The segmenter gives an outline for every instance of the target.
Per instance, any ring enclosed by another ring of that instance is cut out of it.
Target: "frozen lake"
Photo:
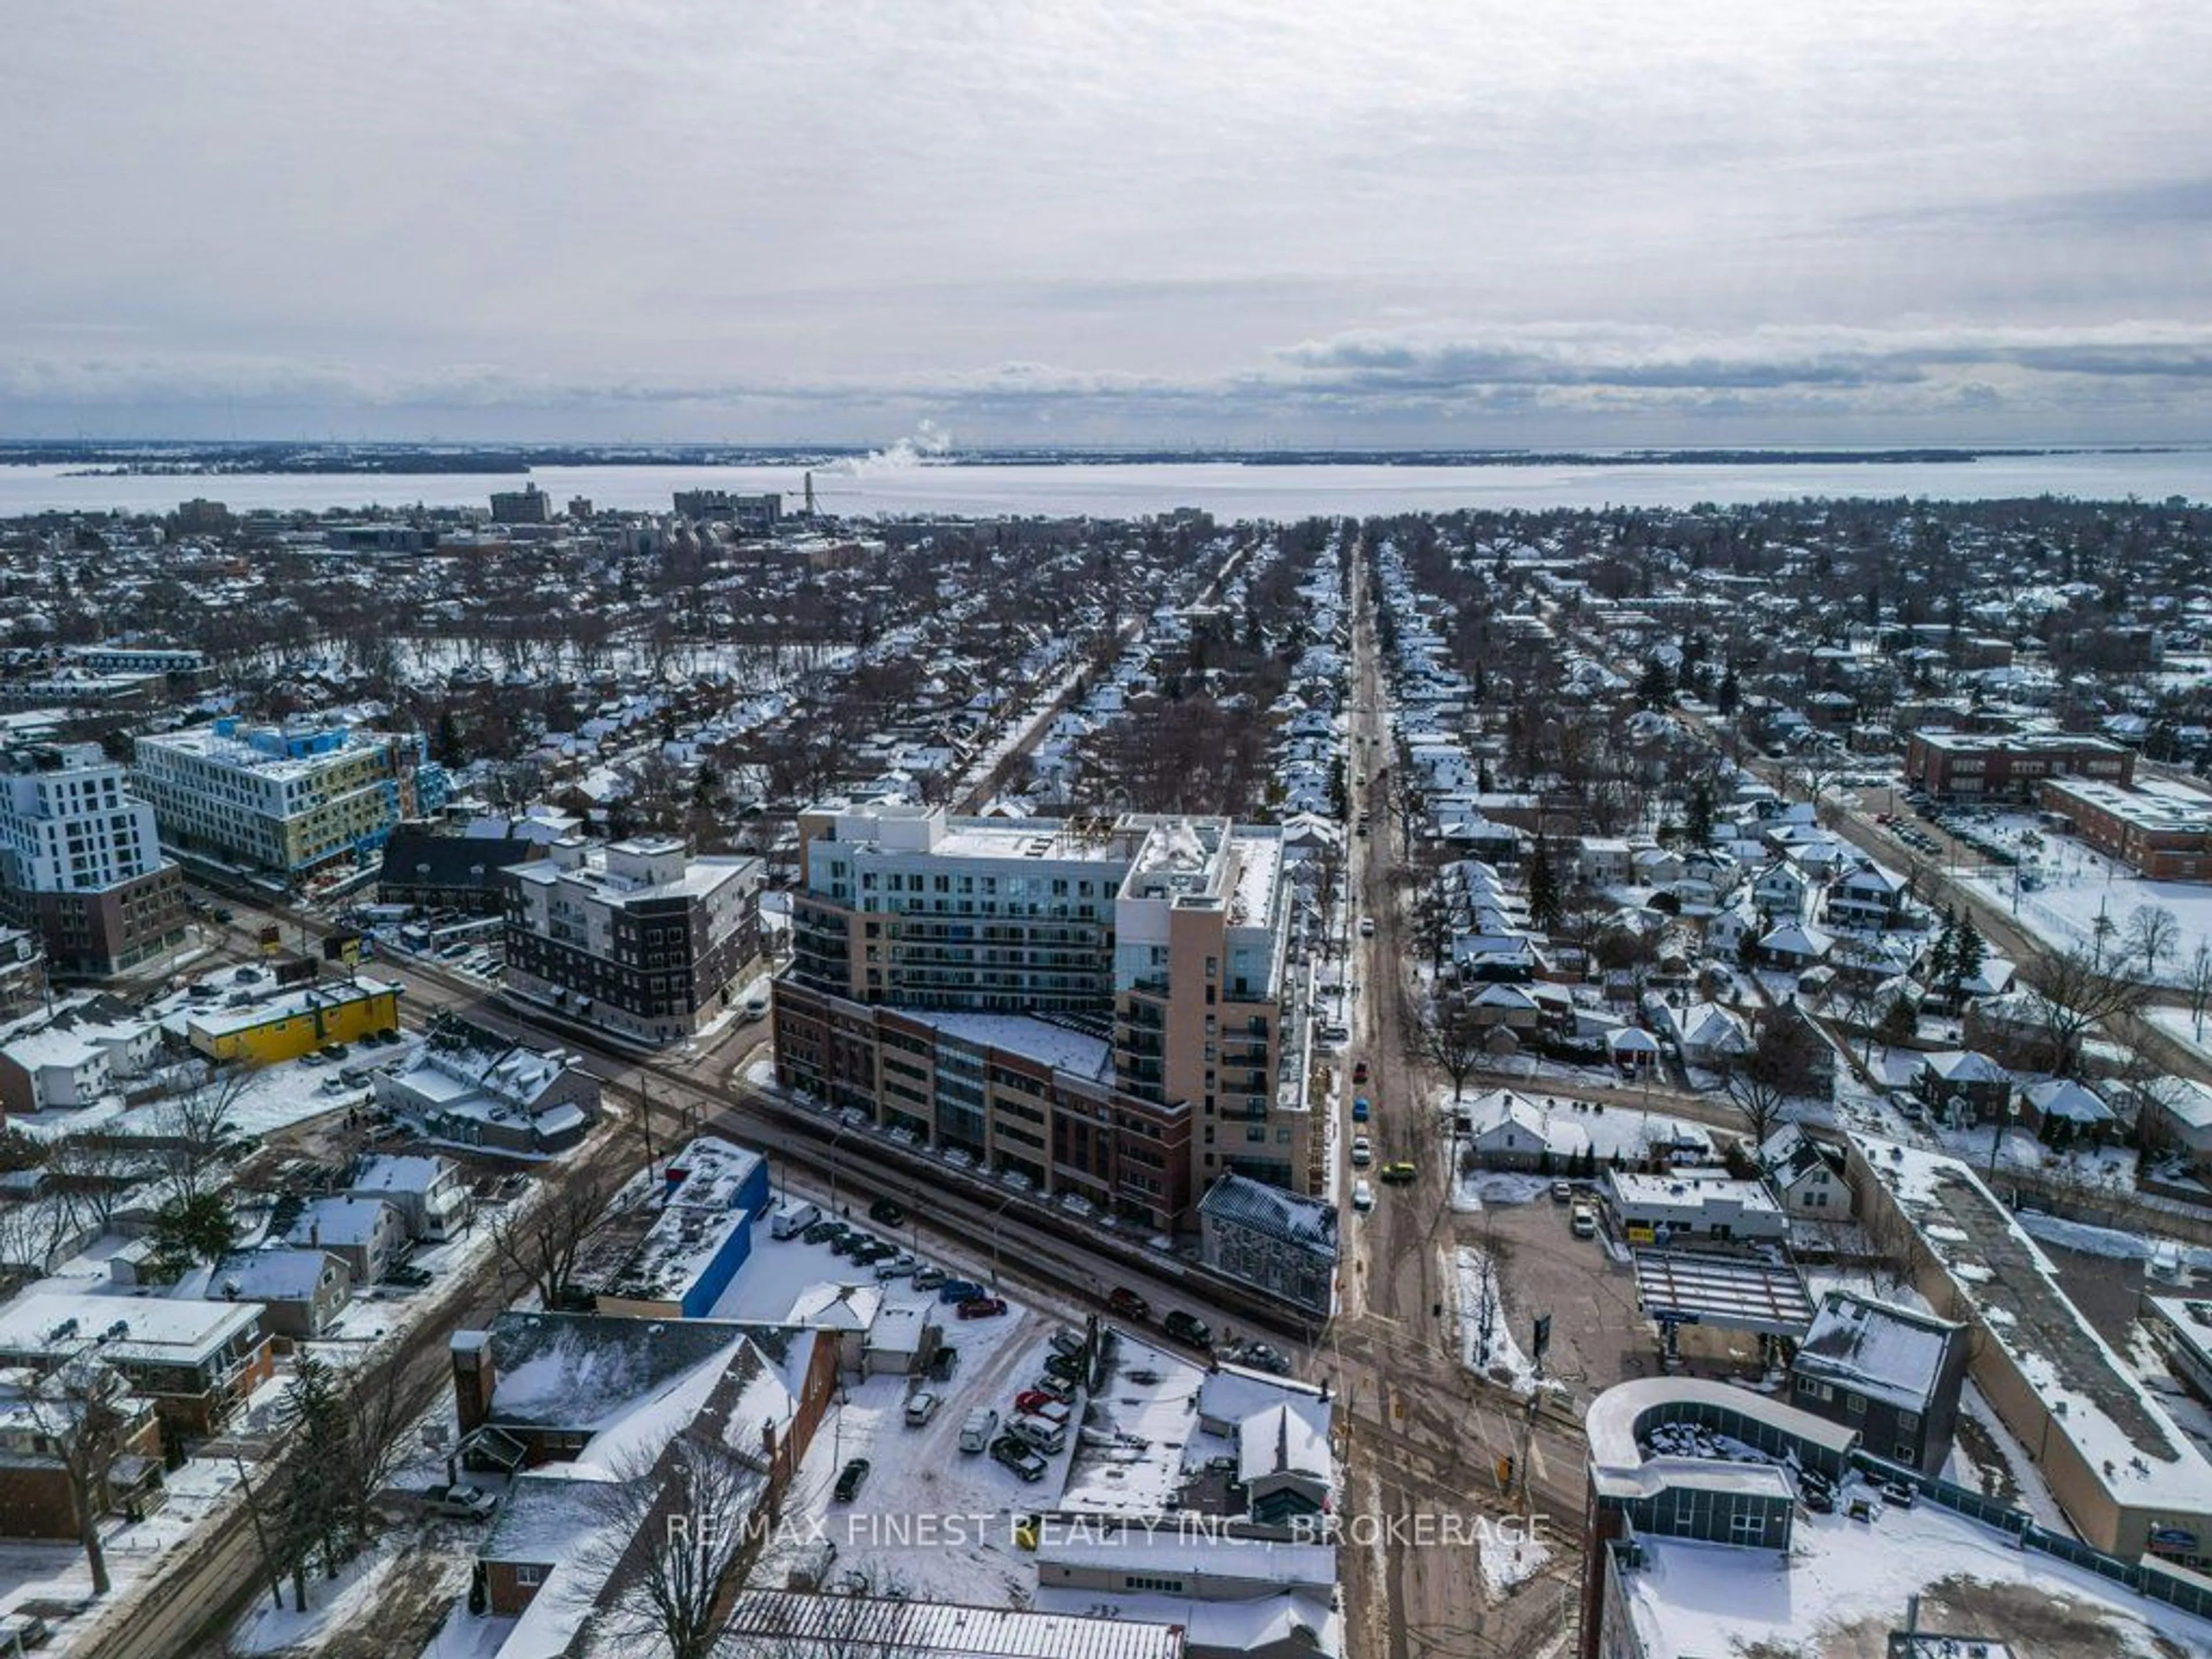
[[[2212,501],[2212,448],[2148,453],[2078,452],[1964,461],[1776,464],[1608,462],[1575,465],[1396,465],[1346,462],[1273,465],[1237,463],[957,465],[877,459],[837,461],[815,469],[816,494],[825,509],[849,515],[1089,515],[1121,519],[1199,507],[1224,520],[1511,508],[1695,506],[1822,495],[1975,500],[2055,494],[2082,498]],[[191,496],[210,496],[236,509],[308,509],[410,504],[485,506],[492,491],[520,488],[520,474],[225,474],[218,476],[71,477],[69,466],[0,466],[0,518],[50,510],[163,513]],[[580,494],[604,507],[665,510],[675,489],[716,487],[742,492],[780,491],[795,506],[803,491],[803,470],[796,466],[659,465],[543,467],[529,475],[561,506]]]

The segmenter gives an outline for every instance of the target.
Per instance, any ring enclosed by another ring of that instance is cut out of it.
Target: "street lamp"
[[[1016,1194],[1009,1193],[1003,1196],[992,1215],[990,1227],[991,1259],[990,1265],[991,1285],[994,1293],[999,1287],[1000,1226],[1004,1212],[1012,1202]]]
[[[837,1202],[837,1188],[839,1168],[838,1150],[840,1143],[853,1127],[849,1124],[841,1124],[833,1136],[830,1149],[830,1213],[834,1216],[841,1213]]]

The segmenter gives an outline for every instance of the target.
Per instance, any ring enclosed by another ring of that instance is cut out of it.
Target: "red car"
[[[971,1298],[961,1303],[957,1309],[958,1317],[963,1320],[1003,1316],[1007,1310],[1006,1304],[1001,1298],[988,1296]]]
[[[1070,1409],[1068,1402],[1056,1395],[1037,1389],[1029,1389],[1018,1394],[1013,1401],[1016,1413],[1040,1416],[1048,1420],[1064,1423],[1068,1419]]]
[[[1108,1304],[1111,1311],[1118,1316],[1135,1322],[1142,1322],[1148,1318],[1150,1311],[1149,1304],[1143,1297],[1127,1286],[1115,1288],[1108,1296]]]
[[[1355,1085],[1364,1085],[1369,1081],[1370,1072],[1368,1063],[1364,1059],[1356,1063],[1353,1074],[1353,1081]]]

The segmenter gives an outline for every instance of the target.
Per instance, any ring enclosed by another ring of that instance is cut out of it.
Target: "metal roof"
[[[1640,1302],[1647,1316],[1663,1323],[1671,1321],[1762,1334],[1801,1337],[1813,1320],[1814,1308],[1806,1288],[1793,1266],[1748,1258],[1656,1249],[1636,1250],[1634,1264]]]

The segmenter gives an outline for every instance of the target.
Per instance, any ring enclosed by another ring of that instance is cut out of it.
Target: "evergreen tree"
[[[179,1194],[165,1201],[156,1212],[153,1236],[155,1255],[165,1263],[181,1269],[200,1262],[214,1263],[229,1252],[234,1244],[236,1231],[227,1199],[219,1192],[205,1191],[192,1194]]]
[[[1733,717],[1740,703],[1740,688],[1735,667],[1731,664],[1723,676],[1716,690],[1714,699],[1716,709],[1724,718]]]
[[[1960,916],[1954,941],[1948,988],[1954,1000],[1960,994],[1964,983],[1979,973],[1986,960],[1987,947],[1975,926],[1971,913]]]
[[[434,738],[434,756],[441,764],[450,768],[464,765],[468,758],[458,721],[452,708],[448,706],[440,713]]]
[[[1552,861],[1547,838],[1538,837],[1527,875],[1530,921],[1540,931],[1551,932],[1559,927],[1564,914],[1563,897]]]
[[[307,1610],[307,1576],[310,1562],[319,1564],[325,1577],[336,1577],[342,1559],[352,1553],[344,1534],[345,1484],[352,1461],[344,1403],[331,1367],[310,1349],[302,1348],[293,1379],[283,1394],[283,1417],[295,1440],[291,1473],[277,1503],[276,1551],[280,1565],[292,1583],[296,1609]]]
[[[1674,693],[1674,678],[1663,660],[1655,658],[1647,661],[1638,682],[1635,696],[1640,708],[1655,710],[1667,707],[1672,702]]]
[[[1686,830],[1687,842],[1693,847],[1702,848],[1710,843],[1713,834],[1714,806],[1710,784],[1702,776],[1693,783],[1686,808]]]
[[[1936,937],[1929,951],[1925,966],[1928,982],[1933,988],[1947,990],[1955,959],[1956,942],[1956,921],[1953,913],[1948,906]]]

